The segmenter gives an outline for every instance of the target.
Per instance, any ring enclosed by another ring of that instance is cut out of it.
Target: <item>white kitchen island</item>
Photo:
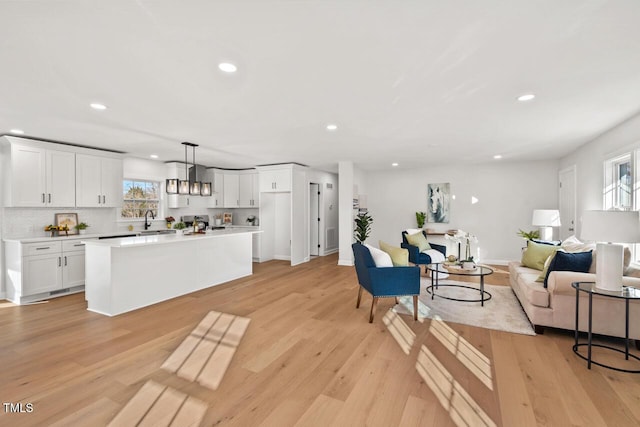
[[[84,241],[86,250],[85,272],[86,276],[85,293],[88,304],[88,310],[110,316],[114,316],[252,274],[252,235],[260,231],[250,230],[216,230],[203,234],[183,235],[159,235]]]

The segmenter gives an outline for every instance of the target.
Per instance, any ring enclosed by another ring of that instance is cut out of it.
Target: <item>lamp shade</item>
[[[532,226],[545,227],[557,227],[561,225],[560,219],[560,215],[559,210],[537,209],[533,211]]]
[[[638,211],[611,211],[593,210],[584,212],[582,218],[581,239],[599,242],[626,243],[636,243],[640,242],[640,217]]]

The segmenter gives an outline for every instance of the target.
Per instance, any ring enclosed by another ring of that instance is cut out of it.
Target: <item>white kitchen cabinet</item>
[[[207,198],[207,208],[222,208],[224,201],[224,174],[222,171],[212,168],[207,168],[207,179],[212,182],[212,187],[213,189],[212,196]]]
[[[258,208],[258,197],[259,193],[258,174],[256,171],[250,170],[252,171],[241,171],[239,175],[239,207],[252,208]]]
[[[83,291],[85,281],[85,248],[80,239],[65,240],[59,239],[48,239],[41,242],[27,243],[11,240],[5,242],[5,262],[7,270],[15,273],[7,275],[7,298],[16,303],[25,303],[49,298],[53,296],[68,294]]]
[[[61,252],[51,255],[40,255],[24,257],[23,264],[23,275],[22,294],[26,296],[62,289],[62,263]]]
[[[122,186],[123,174],[122,160],[120,159],[84,154],[76,154],[76,207],[118,207],[122,206],[123,198]]]
[[[295,164],[258,167],[261,193],[260,198],[260,228],[263,232],[260,238],[260,261],[266,261],[271,259],[290,260],[292,266],[307,261],[306,252],[309,239],[306,229],[309,207],[308,184],[306,176],[306,168]],[[290,188],[286,192],[284,188]]]
[[[239,207],[239,184],[240,180],[237,172],[225,172],[224,176],[223,191],[223,207],[228,208],[235,208]]]
[[[291,191],[292,172],[290,167],[280,167],[282,168],[268,169],[259,169],[259,184],[260,192],[284,192]]]
[[[9,185],[4,204],[9,207],[75,207],[75,156],[74,152],[52,150],[35,146],[12,143],[3,150],[7,153],[7,159],[5,164],[7,173],[4,177]]]

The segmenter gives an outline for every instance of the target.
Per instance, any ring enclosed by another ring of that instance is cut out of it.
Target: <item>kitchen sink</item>
[[[175,230],[171,230],[167,229],[168,230],[147,230],[141,231],[136,234],[139,236],[156,235],[165,234],[175,234],[176,232]]]

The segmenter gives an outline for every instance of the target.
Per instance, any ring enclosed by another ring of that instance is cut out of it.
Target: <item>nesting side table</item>
[[[589,370],[592,363],[602,367],[622,372],[635,373],[640,373],[640,370],[628,370],[615,367],[592,360],[592,347],[599,347],[621,353],[625,355],[625,360],[629,360],[630,357],[640,361],[640,357],[629,352],[629,304],[630,300],[640,300],[640,289],[623,286],[621,291],[609,291],[596,288],[595,282],[573,282],[572,286],[576,291],[575,337],[575,342],[573,348],[574,353],[586,361]],[[609,298],[615,298],[624,300],[625,306],[625,351],[608,345],[592,343],[592,316],[593,296],[596,295]],[[588,339],[587,343],[579,343],[578,337],[579,333],[579,298],[580,292],[584,292],[588,294]],[[578,350],[583,346],[587,346],[587,356],[580,354]],[[635,320],[640,322],[640,319]]]

